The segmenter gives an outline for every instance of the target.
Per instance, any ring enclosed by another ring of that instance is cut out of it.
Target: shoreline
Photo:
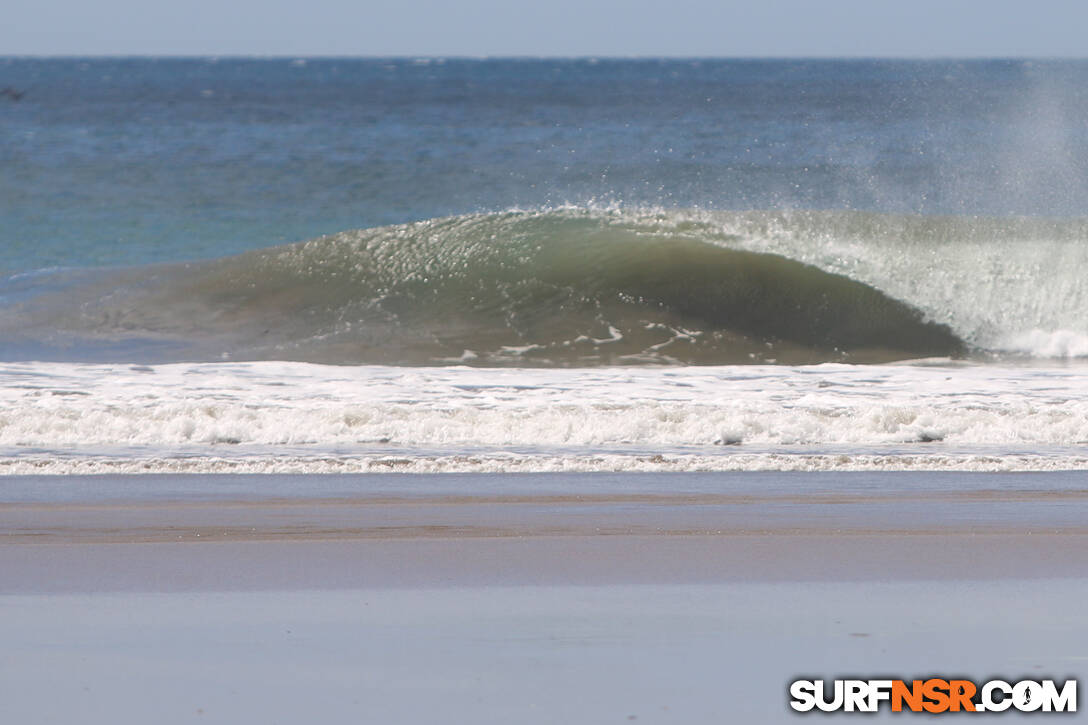
[[[1009,452],[1004,453],[948,451],[908,452],[901,449],[890,452],[834,453],[760,452],[698,453],[550,453],[483,453],[446,455],[408,454],[345,454],[339,451],[301,455],[270,455],[262,453],[210,455],[206,454],[112,457],[95,455],[58,457],[51,454],[0,455],[0,477],[15,476],[206,475],[369,475],[393,472],[401,474],[488,474],[509,475],[551,473],[624,473],[631,474],[787,472],[809,473],[900,472],[947,473],[1050,473],[1088,470],[1088,456],[1069,452],[1039,453]]]

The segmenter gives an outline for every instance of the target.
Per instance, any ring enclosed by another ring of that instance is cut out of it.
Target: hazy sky
[[[0,25],[0,55],[435,55],[850,56],[1088,56],[1088,3],[1083,0],[541,0],[172,0],[36,0],[7,4]]]

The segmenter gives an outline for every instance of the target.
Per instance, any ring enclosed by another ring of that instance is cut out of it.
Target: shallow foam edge
[[[197,474],[235,473],[242,474],[418,473],[530,473],[563,472],[573,473],[787,471],[815,472],[886,471],[1038,472],[1088,470],[1088,456],[1017,454],[838,454],[740,453],[715,455],[641,454],[561,455],[496,454],[427,456],[363,455],[215,457],[209,456],[175,457],[124,457],[78,456],[60,458],[31,455],[0,458],[0,475]]]

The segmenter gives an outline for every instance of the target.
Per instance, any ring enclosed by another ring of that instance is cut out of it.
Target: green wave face
[[[721,364],[762,362],[801,363],[825,361],[869,362],[965,354],[966,346],[947,326],[927,321],[918,310],[858,281],[776,254],[736,248],[743,238],[702,221],[665,215],[573,210],[472,215],[344,233],[214,261],[122,271],[66,294],[83,294],[77,305],[60,305],[36,323],[104,339],[157,339],[183,346],[189,359],[281,359],[331,363],[578,365],[669,363]]]

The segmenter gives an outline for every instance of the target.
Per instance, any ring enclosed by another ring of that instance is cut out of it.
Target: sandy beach
[[[4,706],[15,722],[160,720],[166,722],[296,721],[316,713],[329,722],[627,722],[781,721],[793,717],[786,704],[787,682],[800,676],[962,673],[976,677],[1074,677],[1086,660],[1084,618],[1077,603],[1088,593],[1088,495],[1078,474],[972,474],[953,491],[927,474],[872,475],[736,474],[621,477],[590,476],[369,478],[332,476],[313,480],[165,477],[142,489],[135,480],[11,479],[0,513],[0,596]],[[77,490],[94,482],[95,496],[83,501]]]

